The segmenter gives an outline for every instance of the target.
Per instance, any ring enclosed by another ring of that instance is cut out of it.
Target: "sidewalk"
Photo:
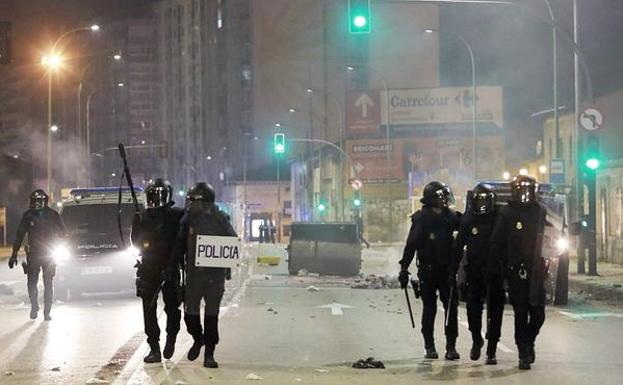
[[[0,247],[0,260],[2,260],[10,257],[12,249],[9,247]]]
[[[569,291],[583,296],[588,300],[606,301],[609,305],[619,306],[623,306],[623,265],[604,262],[597,262],[597,270],[598,276],[580,275],[576,274],[577,268],[577,260],[570,260]]]

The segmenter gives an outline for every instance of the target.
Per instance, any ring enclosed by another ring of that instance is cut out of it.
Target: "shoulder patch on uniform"
[[[521,221],[517,221],[516,224],[516,226],[515,226],[517,230],[521,230],[523,229],[523,225]]]

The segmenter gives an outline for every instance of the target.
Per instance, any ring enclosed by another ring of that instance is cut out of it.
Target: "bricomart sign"
[[[452,87],[447,88],[410,89],[406,90],[389,90],[389,98],[385,98],[385,91],[381,91],[381,121],[383,125],[387,124],[387,102],[389,102],[389,113],[390,125],[411,125],[471,123],[473,116],[473,105],[474,97],[471,87]],[[490,122],[501,128],[503,124],[503,98],[501,87],[477,87],[476,96],[477,117],[479,122]]]

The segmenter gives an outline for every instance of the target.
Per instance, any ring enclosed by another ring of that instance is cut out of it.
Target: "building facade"
[[[161,86],[160,103],[161,134],[166,144],[167,156],[165,174],[179,189],[193,184],[199,180],[206,180],[218,187],[226,182],[233,175],[241,172],[245,146],[241,138],[248,138],[252,130],[250,122],[251,108],[250,24],[249,2],[242,0],[217,0],[213,1],[191,0],[163,0],[157,4],[159,76]]]

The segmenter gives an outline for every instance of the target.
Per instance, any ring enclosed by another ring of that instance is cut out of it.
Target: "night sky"
[[[479,84],[504,85],[506,123],[510,137],[525,140],[524,153],[509,154],[513,157],[530,155],[527,147],[538,138],[541,121],[530,116],[534,112],[552,107],[552,60],[551,27],[522,12],[517,11],[515,6],[440,5],[442,34],[441,69],[441,81],[444,86],[470,84],[471,80],[466,53],[455,35],[461,35],[472,44],[476,58]],[[38,62],[42,51],[59,32],[80,23],[98,22],[105,25],[106,21],[145,14],[156,0],[0,0],[0,19],[14,21],[14,54],[16,64]],[[578,0],[580,7],[581,44],[589,63],[596,96],[623,88],[623,0]],[[573,106],[573,61],[571,48],[560,38],[559,43],[559,88],[561,105]],[[550,0],[560,24],[572,36],[572,0]],[[548,14],[543,0],[524,0],[544,15]]]

